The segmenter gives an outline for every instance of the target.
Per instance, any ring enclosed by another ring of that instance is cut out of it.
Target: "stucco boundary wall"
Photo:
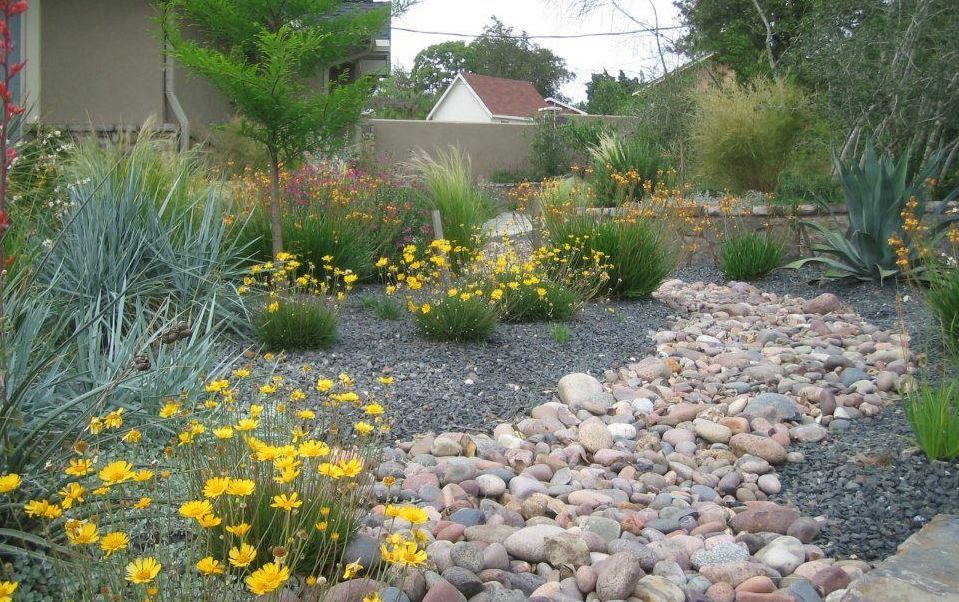
[[[537,125],[530,123],[471,123],[412,120],[368,119],[360,125],[361,139],[366,146],[367,153],[379,160],[383,159],[402,163],[413,157],[418,150],[434,153],[456,147],[469,155],[474,175],[478,179],[487,179],[494,173],[506,171],[524,171],[530,168],[530,145]],[[561,117],[570,120],[600,121],[615,125],[624,131],[634,127],[635,122],[632,118],[620,116],[570,116]]]

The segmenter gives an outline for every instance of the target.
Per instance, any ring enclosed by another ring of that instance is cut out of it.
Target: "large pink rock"
[[[728,583],[734,587],[753,577],[762,576],[767,574],[767,570],[760,564],[745,560],[734,562],[709,565],[701,567],[699,573],[713,583],[724,582]]]
[[[772,502],[757,501],[755,502],[746,502],[747,509],[739,513],[730,519],[729,526],[737,532],[745,531],[750,533],[767,532],[786,534],[789,527],[799,516],[798,512],[793,508],[776,504]]]
[[[671,406],[665,416],[659,416],[659,423],[671,426],[675,426],[683,422],[691,421],[696,418],[699,412],[706,408],[702,405],[687,403],[680,403]]]
[[[831,293],[824,293],[814,298],[806,301],[803,306],[804,313],[811,314],[818,314],[822,315],[837,311],[840,309],[841,304],[839,298],[835,295]]]
[[[808,580],[819,590],[822,595],[827,595],[832,592],[847,587],[851,580],[848,574],[841,568],[834,566],[828,566],[818,571]]]
[[[785,462],[787,455],[786,449],[778,442],[772,438],[756,435],[744,433],[740,433],[733,436],[730,440],[730,445],[734,452],[740,455],[747,454],[753,455],[761,458],[773,464]]]
[[[430,588],[422,602],[466,602],[467,599],[451,584],[446,581],[440,581]]]

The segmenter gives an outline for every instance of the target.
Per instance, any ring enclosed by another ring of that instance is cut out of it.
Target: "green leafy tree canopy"
[[[561,98],[560,87],[574,76],[567,68],[564,59],[531,41],[525,31],[518,33],[494,16],[480,36],[468,44],[461,41],[445,42],[429,46],[419,53],[414,60],[412,76],[418,90],[424,94],[435,94],[444,90],[461,70],[481,74],[531,82],[543,96]]]
[[[280,223],[279,174],[280,167],[299,162],[306,150],[330,150],[340,144],[346,127],[358,120],[374,82],[369,77],[350,81],[346,78],[320,86],[322,72],[368,45],[370,38],[385,27],[390,17],[390,4],[374,8],[340,0],[168,0],[162,3],[164,31],[178,62],[207,79],[231,102],[241,119],[241,133],[262,145],[269,155],[272,175],[271,214],[274,253],[282,250]]]
[[[584,109],[589,113],[597,115],[609,115],[626,114],[631,103],[632,95],[640,86],[641,82],[639,78],[628,78],[621,69],[616,79],[604,70],[603,73],[592,73],[591,81],[586,84],[587,100]]]

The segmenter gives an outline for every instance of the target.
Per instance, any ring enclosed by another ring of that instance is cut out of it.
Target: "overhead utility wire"
[[[662,31],[683,29],[683,26],[672,26],[656,28],[648,28],[617,32],[603,32],[579,34],[554,34],[532,35],[493,35],[485,33],[479,34],[471,34],[437,31],[429,31],[393,26],[393,30],[430,35],[439,35],[468,38],[487,37],[503,39],[565,39],[630,35],[643,34],[658,34]]]

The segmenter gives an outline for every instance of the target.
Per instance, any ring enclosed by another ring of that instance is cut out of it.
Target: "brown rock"
[[[422,602],[466,602],[467,599],[451,584],[446,581],[440,581],[430,588]]]
[[[759,501],[755,502],[746,502],[747,510],[740,512],[729,521],[729,526],[737,532],[745,531],[750,533],[771,532],[782,534],[786,534],[790,526],[799,516],[798,512],[793,508],[776,504],[772,502]]]
[[[848,574],[842,568],[835,566],[828,566],[816,572],[810,580],[820,594],[825,596],[834,591],[845,588],[849,585],[851,580]]]
[[[760,593],[771,593],[776,591],[776,586],[772,580],[768,576],[762,575],[760,576],[752,577],[743,582],[735,588],[737,593],[743,592]]]
[[[784,447],[772,438],[749,434],[741,433],[733,436],[730,440],[730,445],[733,451],[741,455],[746,454],[754,455],[774,464],[785,462],[787,453]]]

